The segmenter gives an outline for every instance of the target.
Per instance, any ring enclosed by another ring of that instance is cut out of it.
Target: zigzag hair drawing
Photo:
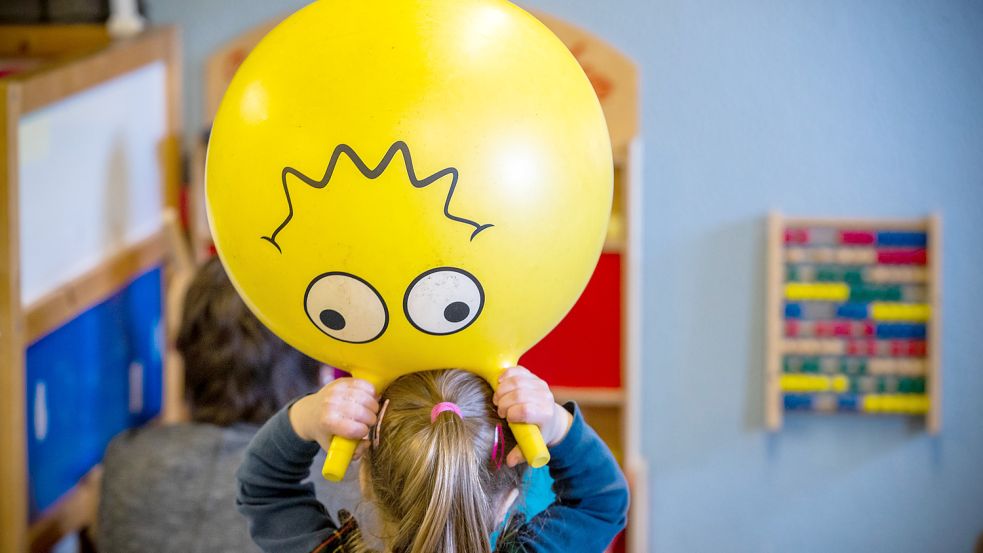
[[[282,253],[281,247],[276,240],[277,236],[292,219],[294,211],[288,187],[288,176],[292,175],[309,186],[318,189],[326,187],[330,181],[338,161],[342,154],[346,155],[363,176],[369,179],[375,179],[382,175],[389,166],[397,152],[402,153],[409,181],[416,188],[423,188],[448,175],[452,178],[444,204],[443,213],[450,220],[468,225],[475,228],[470,237],[471,241],[482,231],[494,225],[488,224],[480,224],[472,220],[457,216],[450,212],[450,204],[459,179],[459,171],[453,167],[448,167],[419,180],[415,173],[409,148],[405,142],[399,141],[392,144],[376,167],[370,168],[351,147],[345,144],[339,144],[332,153],[323,176],[318,180],[309,177],[293,167],[284,167],[280,177],[288,208],[288,214],[281,224],[268,236],[260,237],[269,242]]]

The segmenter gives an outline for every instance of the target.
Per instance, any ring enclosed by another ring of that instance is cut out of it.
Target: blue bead
[[[792,319],[798,319],[802,318],[803,310],[801,304],[797,303],[786,303],[785,308],[785,318]]]
[[[860,408],[860,397],[856,394],[842,394],[837,397],[837,406],[839,411],[858,411]]]
[[[784,402],[784,406],[786,410],[811,410],[813,407],[813,396],[808,394],[785,394],[783,398]]]
[[[923,232],[893,231],[883,231],[877,233],[877,246],[900,247],[925,247],[927,243],[927,234]]]
[[[864,319],[868,318],[868,304],[862,303],[845,303],[837,306],[837,317],[848,319]]]
[[[926,326],[923,324],[878,324],[876,330],[877,338],[882,339],[923,339],[927,336]]]

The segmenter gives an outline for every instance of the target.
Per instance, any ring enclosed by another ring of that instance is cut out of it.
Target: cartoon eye
[[[366,281],[354,275],[342,272],[329,272],[316,277],[308,287],[305,296],[305,309],[312,323],[330,337],[348,343],[365,343],[373,341],[383,334],[387,327],[389,319],[387,307],[380,294]]]
[[[431,269],[417,277],[409,286],[404,298],[404,312],[413,326],[425,333],[436,335],[445,335],[457,332],[472,324],[481,312],[484,302],[484,292],[478,280],[472,275],[464,270],[448,267]]]

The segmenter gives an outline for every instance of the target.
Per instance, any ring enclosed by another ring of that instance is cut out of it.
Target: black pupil
[[[466,303],[458,301],[450,304],[444,309],[444,316],[447,321],[454,323],[460,322],[466,319],[470,313],[470,308]]]
[[[325,309],[320,314],[320,320],[326,327],[332,330],[339,331],[345,328],[346,322],[343,316],[337,311],[330,309]]]

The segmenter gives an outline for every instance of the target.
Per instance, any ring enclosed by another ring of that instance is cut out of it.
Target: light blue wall
[[[861,551],[922,552],[968,551],[983,528],[983,171],[983,3],[978,1],[844,0],[644,0],[601,2],[594,0],[536,0],[525,3],[592,29],[637,60],[643,72],[645,190],[644,449],[650,462],[650,531],[652,550],[660,553]],[[795,416],[776,437],[762,432],[763,216],[772,208],[794,215],[873,216],[918,216],[937,210],[944,217],[944,431],[934,439],[904,420]],[[184,23],[189,125],[197,128],[201,64],[204,53],[242,29],[301,1],[151,0],[156,20]]]

